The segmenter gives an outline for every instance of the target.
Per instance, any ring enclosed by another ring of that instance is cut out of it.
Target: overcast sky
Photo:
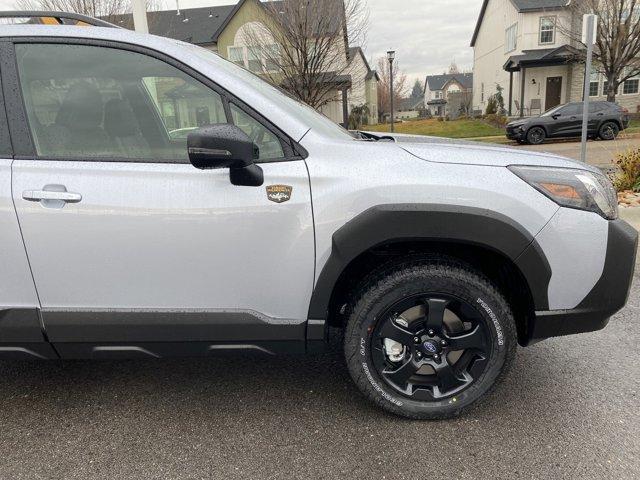
[[[395,49],[400,67],[410,78],[411,85],[416,78],[423,80],[425,75],[442,73],[454,59],[461,69],[471,69],[473,56],[469,43],[480,8],[482,0],[368,0],[370,12],[370,26],[365,51],[367,58],[373,62],[373,69],[377,59],[390,49]],[[180,0],[180,8],[232,4],[235,0]],[[12,9],[15,0],[0,0],[0,9]],[[164,0],[166,8],[175,8],[175,0]]]

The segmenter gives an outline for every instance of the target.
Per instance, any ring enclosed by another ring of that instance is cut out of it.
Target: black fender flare
[[[497,252],[514,262],[528,283],[536,310],[548,310],[548,287],[551,276],[551,268],[542,250],[533,237],[523,226],[503,214],[486,209],[462,206],[431,204],[390,204],[375,206],[356,216],[332,235],[332,251],[319,276],[311,298],[308,317],[312,321],[326,321],[329,314],[329,307],[334,288],[343,271],[359,255],[373,248],[402,241],[429,241],[448,242],[480,246]]]

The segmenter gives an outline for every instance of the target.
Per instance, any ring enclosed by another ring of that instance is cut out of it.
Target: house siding
[[[581,19],[573,17],[569,9],[553,9],[541,12],[529,12],[519,13],[510,0],[489,0],[474,46],[474,78],[473,109],[485,111],[488,98],[496,92],[496,84],[501,85],[504,89],[505,108],[509,110],[509,72],[505,71],[503,66],[511,56],[520,55],[526,50],[548,49],[565,45],[578,46],[565,32],[571,28],[575,31],[581,29]],[[546,93],[547,79],[551,77],[562,77],[561,102],[580,101],[583,95],[584,66],[579,64],[572,64],[559,66],[530,68],[525,71],[524,106],[528,109],[531,105],[531,99],[540,99],[543,111],[547,108],[546,101]],[[555,17],[556,22],[554,43],[541,44],[539,36],[541,17]],[[616,98],[616,102],[632,112],[640,112],[640,94],[623,95],[621,89]],[[522,72],[514,72],[511,110],[513,114],[518,113],[515,104],[521,102],[521,84]],[[517,24],[516,49],[505,53],[505,32],[512,24]],[[607,96],[602,94],[602,78],[600,78],[599,95],[591,98],[595,100],[605,100]]]

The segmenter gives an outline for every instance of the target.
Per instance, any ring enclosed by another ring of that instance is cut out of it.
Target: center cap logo
[[[437,353],[438,349],[437,345],[434,342],[430,341],[426,341],[423,343],[423,347],[425,350],[426,351],[430,353]]]

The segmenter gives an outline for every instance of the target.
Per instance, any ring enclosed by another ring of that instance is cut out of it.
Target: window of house
[[[505,53],[507,53],[515,50],[517,46],[517,23],[506,29],[505,34]]]
[[[484,102],[484,92],[485,86],[484,88],[484,84],[482,81],[481,86],[481,102]]]
[[[259,73],[263,71],[262,64],[262,52],[261,48],[257,46],[247,47],[247,67],[250,71],[255,73]]]
[[[541,17],[540,21],[540,25],[539,44],[551,44],[555,43],[556,17]]]
[[[242,67],[246,66],[245,65],[244,56],[244,47],[240,47],[231,46],[229,49],[229,60],[234,63]]]
[[[590,97],[594,97],[598,96],[599,92],[599,84],[600,76],[598,72],[594,69],[592,67],[592,71],[590,76],[589,95]]]
[[[639,94],[640,78],[640,74],[637,74],[633,77],[628,79],[623,83],[622,92],[624,94]]]
[[[218,93],[173,66],[155,58],[139,53],[112,48],[69,44],[30,44],[15,45],[19,72],[28,120],[39,156],[53,158],[148,159],[154,161],[188,161],[186,139],[189,132],[205,124],[227,122],[222,99]],[[109,65],[118,65],[117,69],[104,67]]]
[[[274,71],[278,70],[278,67],[280,55],[280,50],[279,45],[275,44],[270,45],[266,45],[264,49],[264,55],[265,69],[268,71]]]
[[[442,99],[443,97],[443,92],[441,91],[436,91],[435,94],[435,98],[438,99]]]

